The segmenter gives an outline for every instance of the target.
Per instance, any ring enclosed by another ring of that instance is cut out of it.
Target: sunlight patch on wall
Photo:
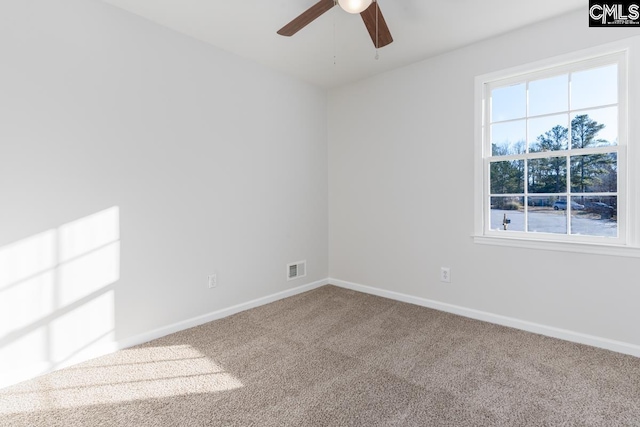
[[[189,345],[178,345],[163,347],[142,347],[125,350],[76,366],[52,373],[38,382],[35,390],[33,385],[23,390],[18,386],[0,392],[0,414],[7,414],[49,410],[105,404],[112,404],[140,400],[181,396],[192,394],[215,393],[233,390],[243,387],[242,383],[232,375],[224,371],[222,367]]]
[[[110,286],[119,280],[120,264],[119,207],[113,207],[0,248],[0,387],[82,360],[102,354],[114,348],[114,289]]]

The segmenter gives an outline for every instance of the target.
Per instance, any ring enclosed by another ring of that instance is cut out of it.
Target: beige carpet
[[[0,426],[66,426],[474,426],[640,426],[640,359],[553,339],[331,286],[327,286],[32,380],[0,391]]]

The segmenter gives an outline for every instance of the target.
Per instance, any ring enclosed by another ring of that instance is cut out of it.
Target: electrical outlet
[[[448,267],[441,267],[440,276],[440,281],[443,282],[447,283],[451,283],[451,275],[450,268]]]
[[[208,287],[211,288],[215,288],[217,285],[217,273],[213,273],[208,276]]]

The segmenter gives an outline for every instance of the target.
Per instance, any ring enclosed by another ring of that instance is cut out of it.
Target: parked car
[[[616,210],[614,207],[602,202],[585,202],[585,209],[589,212],[597,213],[604,217],[610,217],[615,214]]]
[[[566,200],[557,200],[553,205],[553,209],[556,210],[566,210],[567,208],[567,204]],[[582,210],[586,207],[583,205],[572,201],[571,204],[571,209],[574,210]]]

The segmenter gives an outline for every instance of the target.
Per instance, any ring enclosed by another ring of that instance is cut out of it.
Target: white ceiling
[[[379,0],[379,4],[394,39],[393,43],[379,50],[379,60],[375,59],[375,49],[360,16],[348,14],[338,7],[333,8],[292,37],[284,37],[276,34],[277,30],[314,4],[318,0],[103,0],[109,3],[182,33],[189,35],[228,51],[320,86],[329,88],[348,83],[402,66],[530,24],[552,18],[569,11],[588,9],[588,0]]]

